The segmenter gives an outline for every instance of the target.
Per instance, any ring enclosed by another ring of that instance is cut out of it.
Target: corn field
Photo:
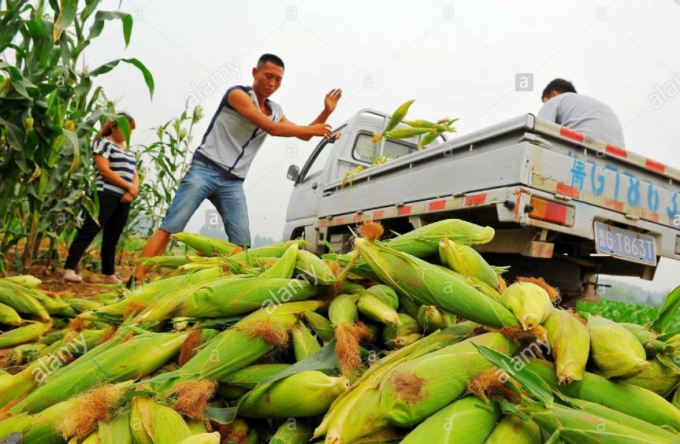
[[[680,303],[680,286],[668,295],[662,308],[641,323],[616,322],[590,312],[577,313],[559,308],[560,292],[536,277],[504,282],[505,267],[489,264],[470,247],[492,241],[495,230],[459,220],[444,220],[384,241],[381,224],[367,220],[359,227],[351,254],[316,256],[304,250],[304,241],[288,241],[245,250],[228,242],[181,232],[174,239],[186,246],[189,254],[140,259],[141,263],[160,272],[161,276],[133,291],[112,287],[89,300],[44,293],[39,279],[26,275],[0,279],[0,346],[10,358],[0,376],[0,438],[25,443],[111,444],[328,443],[569,443],[676,443],[680,432],[680,395],[679,334],[674,323]]]
[[[130,41],[133,25],[132,17],[127,13],[97,10],[100,1],[81,2],[70,0],[30,3],[26,0],[1,1],[2,15],[0,22],[0,138],[0,169],[3,179],[0,183],[0,268],[7,269],[8,253],[14,252],[12,267],[27,270],[38,254],[43,240],[50,245],[43,254],[49,263],[58,243],[68,243],[86,211],[95,218],[99,209],[96,197],[90,144],[99,123],[115,118],[115,107],[101,87],[94,86],[97,77],[106,74],[121,63],[127,63],[139,69],[152,96],[154,88],[153,77],[141,61],[133,58],[113,60],[98,67],[87,67],[83,61],[83,51],[98,37],[110,21],[117,21],[122,28],[126,46]],[[122,118],[119,125],[129,138],[129,130]]]
[[[596,303],[577,301],[577,311],[587,313],[589,313],[602,316],[619,323],[633,323],[641,325],[645,325],[653,321],[659,313],[659,309],[642,305],[608,300],[604,299],[600,303]],[[676,316],[671,323],[671,330],[680,330],[680,317]]]

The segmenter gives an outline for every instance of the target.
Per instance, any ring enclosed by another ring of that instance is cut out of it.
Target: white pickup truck
[[[680,260],[680,170],[662,164],[528,114],[476,132],[447,139],[442,137],[422,150],[417,150],[418,139],[371,141],[372,133],[382,131],[390,115],[365,108],[337,128],[333,136],[318,145],[302,169],[291,165],[287,176],[296,183],[288,207],[284,239],[304,238],[314,253],[325,253],[328,241],[336,252],[350,251],[350,229],[366,218],[379,220],[389,232],[401,233],[446,218],[457,218],[496,228],[496,235],[492,243],[476,247],[492,265],[511,265],[509,275],[543,277],[561,290],[566,297],[597,297],[597,275],[635,276],[652,280],[660,257]],[[389,162],[371,167],[371,159],[388,156]],[[359,165],[365,169],[348,177]]]

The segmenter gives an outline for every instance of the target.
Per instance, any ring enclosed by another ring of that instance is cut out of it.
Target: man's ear
[[[554,91],[551,91],[550,95],[550,99],[551,99],[559,95],[560,93],[556,91],[552,90]]]

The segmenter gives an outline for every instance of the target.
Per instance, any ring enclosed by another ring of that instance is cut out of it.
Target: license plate
[[[622,259],[652,265],[656,265],[657,260],[655,244],[655,240],[652,236],[646,235],[604,224],[605,223],[595,222],[595,240],[597,252],[611,255]]]

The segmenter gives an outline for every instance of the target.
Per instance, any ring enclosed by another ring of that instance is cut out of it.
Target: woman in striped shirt
[[[136,158],[126,145],[126,139],[118,127],[116,120],[105,123],[102,127],[101,136],[96,136],[93,149],[96,166],[97,195],[100,207],[98,224],[87,214],[83,225],[78,232],[70,247],[65,265],[64,279],[70,282],[82,282],[82,277],[75,271],[85,251],[100,230],[104,229],[101,251],[101,260],[105,283],[119,284],[123,282],[115,276],[115,256],[116,246],[127,222],[131,203],[138,195],[139,180],[136,165]],[[125,117],[129,123],[131,131],[135,128],[135,120],[130,116],[121,112],[120,116]]]

